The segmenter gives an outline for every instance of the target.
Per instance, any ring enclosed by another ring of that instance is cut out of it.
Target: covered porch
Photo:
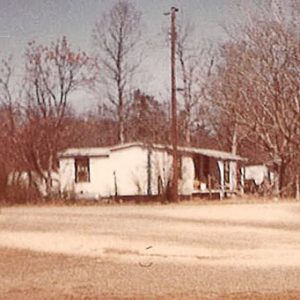
[[[221,151],[206,149],[192,149],[190,148],[188,152],[191,159],[192,159],[194,171],[192,193],[193,196],[203,196],[211,198],[218,198],[222,199],[235,194],[242,194],[244,186],[244,177],[240,170],[245,159],[237,155]]]

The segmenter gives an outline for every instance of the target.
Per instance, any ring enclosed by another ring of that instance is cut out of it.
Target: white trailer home
[[[159,195],[165,191],[170,182],[172,173],[172,155],[170,146],[156,145],[148,145],[136,142],[109,147],[99,148],[74,148],[65,150],[59,154],[59,172],[61,193],[72,193],[80,197],[97,198],[116,196],[134,196]],[[242,157],[225,152],[206,149],[182,147],[178,147],[179,157],[178,163],[179,173],[179,194],[186,195],[209,193],[219,193],[222,198],[227,193],[235,193],[240,186],[240,178],[237,169],[237,162],[244,161]]]

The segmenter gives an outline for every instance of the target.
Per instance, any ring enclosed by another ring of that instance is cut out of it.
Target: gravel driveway
[[[6,299],[58,298],[80,298],[84,297],[97,298],[156,298],[171,299],[175,298],[234,299],[246,298],[263,299],[296,299],[300,298],[300,203],[268,203],[263,204],[199,205],[145,205],[50,207],[24,207],[2,208],[0,216],[0,282],[5,282],[0,287],[0,294]]]

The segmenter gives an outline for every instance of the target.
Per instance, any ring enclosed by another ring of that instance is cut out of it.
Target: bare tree
[[[213,61],[212,54],[212,49],[208,42],[202,41],[200,42],[195,35],[194,26],[190,23],[185,23],[181,22],[178,27],[177,37],[176,41],[177,45],[176,49],[176,53],[178,60],[179,91],[181,95],[182,101],[180,104],[179,117],[180,136],[184,144],[191,145],[192,141],[192,137],[199,128],[204,128],[206,123],[206,118],[204,118],[203,93],[203,89],[207,78],[210,74]]]
[[[300,119],[299,76],[299,39],[295,25],[290,22],[291,18],[283,18],[283,12],[277,11],[275,16],[273,11],[263,19],[254,16],[251,23],[239,28],[235,33],[234,39],[224,45],[221,51],[221,58],[218,68],[217,74],[212,83],[212,94],[213,104],[219,108],[219,116],[225,114],[233,119],[233,128],[239,128],[251,142],[257,142],[268,155],[278,176],[278,192],[282,195],[294,178],[288,178],[288,170],[292,164],[296,163],[295,159],[299,150]],[[282,18],[278,17],[282,12]]]
[[[99,22],[97,22],[92,35],[93,41],[96,48],[98,61],[97,65],[100,72],[99,76],[101,84],[104,84],[107,90],[107,96],[109,101],[113,106],[118,124],[118,141],[123,143],[125,139],[125,133],[124,120],[126,105],[129,94],[129,84],[139,64],[137,52],[137,45],[140,39],[140,14],[132,3],[122,0],[116,2],[108,14],[104,14]]]
[[[205,101],[204,106],[204,110],[206,114],[206,119],[213,133],[216,137],[220,148],[236,154],[245,138],[248,134],[247,130],[242,129],[240,125],[237,121],[237,113],[234,105],[228,106],[227,99],[230,99],[231,103],[236,103],[238,106],[239,93],[239,89],[229,81],[231,77],[227,77],[229,72],[233,77],[235,74],[229,66],[227,72],[223,72],[223,64],[226,64],[225,70],[231,62],[229,61],[225,61],[228,57],[224,58],[224,53],[227,48],[230,53],[230,49],[234,44],[228,42],[215,53],[214,62],[215,67],[213,71],[205,84],[203,89]],[[238,57],[234,57],[237,65],[239,64]],[[220,80],[222,77],[222,83]]]
[[[25,74],[26,100],[25,106],[26,120],[22,129],[22,136],[24,161],[28,163],[28,168],[34,171],[46,182],[47,190],[47,194],[51,194],[52,179],[51,174],[57,167],[57,152],[67,145],[66,132],[68,129],[66,119],[70,114],[70,96],[76,89],[84,87],[93,78],[88,78],[88,68],[89,58],[84,52],[78,51],[73,51],[68,44],[66,37],[64,37],[49,45],[51,46],[38,45],[34,42],[29,43],[26,52],[26,76]]]
[[[0,103],[3,108],[7,110],[10,124],[11,131],[15,127],[13,115],[14,117],[14,105],[11,87],[11,80],[13,71],[12,64],[12,59],[10,56],[10,58],[6,60],[2,59],[1,63],[0,76]]]
[[[4,58],[1,62],[0,67],[0,197],[4,197],[8,195],[6,193],[9,181],[9,174],[14,171],[20,167],[19,162],[20,162],[16,151],[17,145],[17,121],[18,113],[17,104],[14,97],[13,93],[12,82],[13,70],[12,57],[6,60]]]
[[[179,75],[181,80],[182,86],[180,89],[182,89],[182,93],[183,103],[179,120],[181,126],[181,132],[185,138],[185,143],[190,146],[191,140],[191,129],[193,121],[193,110],[198,102],[198,98],[195,97],[195,93],[194,89],[196,81],[196,72],[199,65],[199,57],[196,50],[194,41],[191,41],[191,35],[193,31],[192,25],[188,24],[178,26],[178,32],[176,42],[177,43],[176,52],[178,58],[179,64]]]

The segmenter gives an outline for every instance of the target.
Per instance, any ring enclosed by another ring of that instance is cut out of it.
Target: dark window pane
[[[89,158],[76,158],[75,161],[75,182],[89,182],[90,180],[90,175],[89,162]]]

